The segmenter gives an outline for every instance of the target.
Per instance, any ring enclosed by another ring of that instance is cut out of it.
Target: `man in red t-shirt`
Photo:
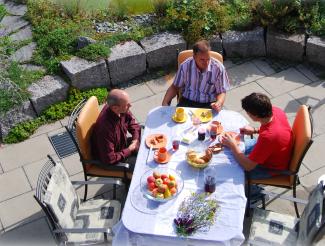
[[[266,95],[259,93],[252,93],[244,98],[242,101],[242,107],[253,121],[259,122],[261,124],[260,128],[254,128],[250,126],[246,126],[240,129],[241,133],[249,135],[259,133],[258,139],[252,149],[248,156],[241,152],[234,138],[227,133],[221,142],[231,149],[236,159],[245,170],[250,172],[251,177],[254,179],[258,179],[271,177],[275,173],[268,169],[280,170],[287,170],[291,155],[293,144],[293,134],[285,113],[279,108],[272,106],[270,100]]]

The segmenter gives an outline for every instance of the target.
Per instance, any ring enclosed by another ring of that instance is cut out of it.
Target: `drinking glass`
[[[180,140],[178,139],[174,139],[172,142],[172,146],[174,151],[177,151],[179,148]]]
[[[212,167],[208,167],[204,169],[204,188],[205,192],[212,193],[216,190],[216,170]]]

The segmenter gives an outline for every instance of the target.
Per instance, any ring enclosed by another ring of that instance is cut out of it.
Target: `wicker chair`
[[[106,242],[111,233],[111,228],[120,219],[121,206],[120,202],[116,200],[107,200],[101,199],[91,200],[81,203],[78,195],[73,185],[96,184],[102,183],[107,184],[122,185],[121,179],[106,179],[102,181],[81,181],[71,182],[65,169],[61,163],[55,161],[48,155],[49,159],[44,165],[39,175],[36,188],[36,192],[34,197],[45,213],[47,217],[47,221],[57,244],[59,245],[71,243],[75,244],[88,243],[90,244]]]
[[[93,128],[100,113],[98,101],[96,97],[92,96],[87,100],[83,100],[76,106],[69,119],[68,126],[67,124],[66,128],[70,135],[77,148],[83,168],[85,181],[87,181],[89,177],[115,177],[122,178],[124,183],[126,184],[126,188],[127,190],[127,185],[132,177],[132,172],[129,171],[129,163],[119,163],[115,165],[109,165],[105,164],[98,160],[95,160],[92,155],[91,150],[90,140],[92,133]],[[88,188],[86,184],[85,189],[84,200],[86,200]],[[115,196],[116,189],[114,189],[114,198]]]

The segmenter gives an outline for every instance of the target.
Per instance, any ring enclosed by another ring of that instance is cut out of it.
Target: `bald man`
[[[116,164],[119,162],[128,162],[131,166],[132,171],[136,160],[136,154],[138,150],[140,142],[141,130],[140,125],[136,122],[134,117],[129,110],[131,106],[129,95],[124,90],[114,89],[109,94],[106,104],[102,110],[96,122],[91,139],[92,145],[92,152],[95,158],[100,160],[101,162],[109,164]],[[133,136],[131,138],[127,138],[127,131]]]

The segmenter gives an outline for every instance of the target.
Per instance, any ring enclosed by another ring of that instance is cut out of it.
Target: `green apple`
[[[155,185],[158,187],[163,184],[163,180],[161,178],[157,178],[155,181]]]

